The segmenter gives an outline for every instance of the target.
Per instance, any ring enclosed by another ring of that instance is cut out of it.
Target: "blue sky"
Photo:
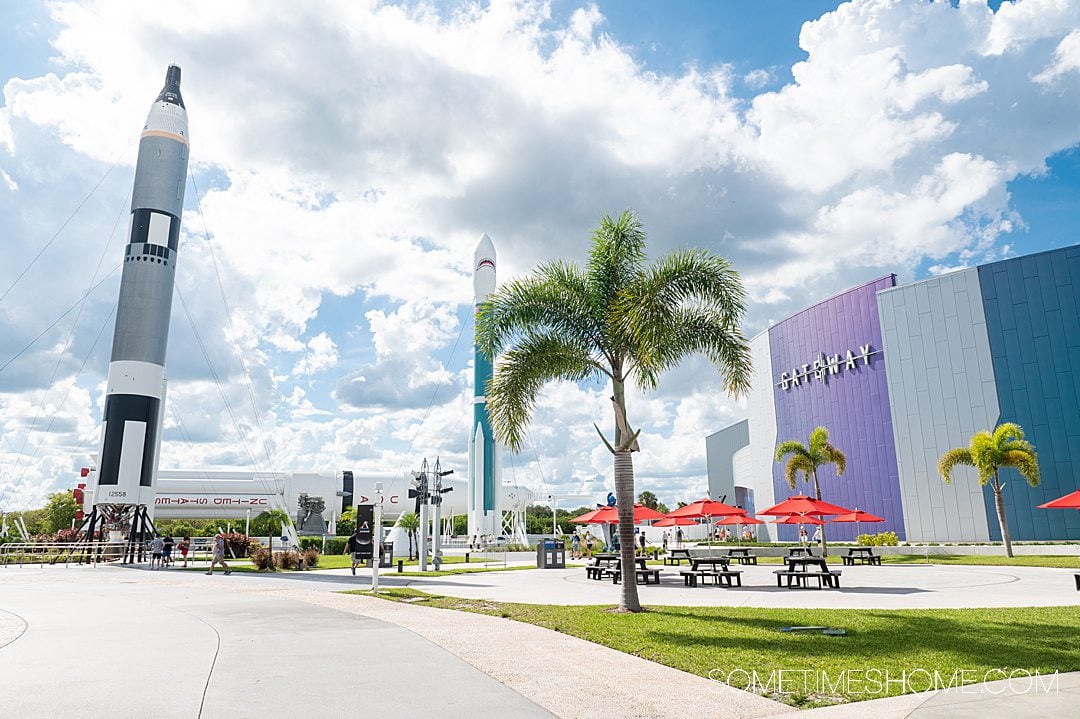
[[[554,257],[584,261],[587,238],[602,213],[638,209],[655,253],[686,246],[704,246],[733,260],[753,299],[744,327],[749,336],[826,295],[892,271],[904,281],[1007,256],[1074,244],[1078,235],[1080,6],[1039,0],[1016,3],[744,0],[740,2],[533,2],[282,5],[269,14],[256,2],[186,4],[183,15],[89,1],[0,4],[0,222],[5,228],[0,293],[29,268],[0,304],[0,346],[27,352],[0,372],[0,507],[32,506],[89,462],[97,434],[118,276],[112,275],[80,306],[78,298],[119,263],[138,132],[169,62],[181,63],[194,143],[177,284],[192,319],[176,300],[168,358],[170,393],[162,466],[399,471],[435,454],[464,473],[471,388],[471,255],[482,231],[497,244],[500,282]],[[704,436],[743,416],[704,361],[693,359],[665,377],[659,391],[631,397],[631,423],[644,427],[638,482],[670,503],[705,492]],[[539,401],[528,450],[512,462],[515,475],[541,493],[607,493],[610,461],[590,426],[609,422],[605,387],[557,385]],[[87,201],[35,264],[32,259],[87,195]],[[35,340],[73,302],[77,309]]]

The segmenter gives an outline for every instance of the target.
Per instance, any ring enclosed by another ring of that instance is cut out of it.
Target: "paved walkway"
[[[1080,696],[1080,674],[1061,675],[1049,691],[1017,693],[1023,686],[974,686],[952,691],[905,696],[802,712],[762,697],[555,632],[499,618],[338,594],[342,588],[366,588],[370,580],[340,571],[266,575],[205,576],[200,573],[115,568],[8,568],[0,568],[0,716],[139,717],[261,717],[325,715],[389,716],[505,714],[510,716],[617,717],[777,717],[796,713],[809,719],[936,719],[946,717],[1008,718],[1073,716]],[[553,593],[559,585],[575,586],[553,570],[434,578],[385,578],[389,582],[428,583],[431,590],[520,591],[520,579],[531,577]],[[698,597],[724,597],[727,589],[697,589]],[[788,593],[803,599],[832,593],[805,591]],[[591,582],[599,590],[610,591],[611,584]],[[164,689],[156,683],[161,675],[169,677]],[[686,697],[694,697],[693,711],[688,711]]]
[[[232,577],[195,575],[114,568],[54,568],[0,573],[0,606],[6,616],[16,616],[27,629],[0,649],[0,715],[14,717],[200,717],[419,716],[477,717],[501,706],[510,716],[549,717],[551,713],[454,655],[402,627],[362,615],[309,605],[265,592],[221,591]]]

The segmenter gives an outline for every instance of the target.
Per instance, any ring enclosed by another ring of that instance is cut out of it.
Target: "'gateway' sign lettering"
[[[859,345],[858,353],[848,349],[843,357],[838,353],[828,356],[822,353],[810,364],[804,364],[794,368],[789,372],[781,372],[779,386],[784,390],[789,390],[793,387],[802,385],[815,378],[821,382],[826,384],[828,376],[840,374],[843,369],[852,370],[856,369],[858,360],[862,360],[864,366],[869,364],[869,359],[872,355],[879,354],[880,350],[874,351],[871,344]]]

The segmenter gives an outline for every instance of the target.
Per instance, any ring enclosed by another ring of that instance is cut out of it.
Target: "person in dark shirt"
[[[351,573],[356,576],[356,569],[361,560],[359,556],[360,543],[359,528],[357,528],[347,541],[346,548],[351,557]]]

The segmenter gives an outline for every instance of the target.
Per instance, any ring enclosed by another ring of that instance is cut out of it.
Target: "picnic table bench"
[[[733,560],[745,565],[752,564],[757,565],[757,555],[751,554],[749,548],[730,548],[726,551],[728,552],[728,557]]]
[[[857,561],[863,564],[876,565],[881,565],[881,555],[874,554],[871,547],[852,547],[848,549],[847,555],[842,555],[841,558],[844,565],[853,566]]]
[[[690,554],[689,549],[681,548],[683,549],[669,549],[668,552],[663,561],[665,565],[681,566],[681,561],[685,560],[689,562],[693,559]]]
[[[656,568],[639,567],[635,569],[637,583],[646,585],[651,584],[660,584],[660,570]],[[612,573],[612,582],[616,584],[620,583],[622,575],[621,570],[617,568]]]
[[[680,574],[683,578],[685,586],[697,587],[699,581],[704,584],[709,578],[717,585],[723,585],[730,588],[734,584],[741,587],[741,571],[734,571],[728,569],[730,558],[725,556],[713,556],[711,557],[696,557],[692,559],[692,565],[690,569],[680,569]]]
[[[587,579],[601,580],[607,577],[612,576],[619,571],[619,559],[617,555],[597,555],[594,559],[593,564],[585,566]],[[642,571],[647,568],[645,557],[636,557],[635,562]]]
[[[832,588],[840,588],[840,570],[830,570],[825,559],[816,557],[787,557],[787,569],[773,571],[777,578],[778,587],[783,586],[782,582],[786,579],[788,588],[795,586],[801,588],[808,588],[810,579],[816,580],[819,589],[825,586]],[[810,566],[816,567],[818,571],[809,571]]]

